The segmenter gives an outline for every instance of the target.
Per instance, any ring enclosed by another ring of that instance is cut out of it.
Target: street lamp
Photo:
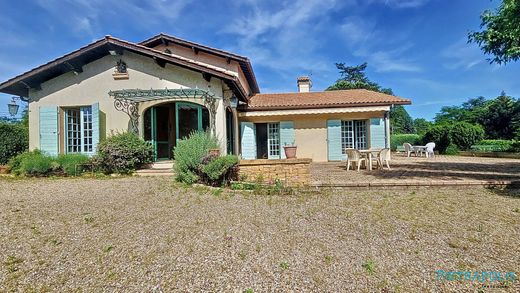
[[[10,103],[8,105],[8,110],[10,115],[14,117],[15,116],[17,115],[19,109],[19,105],[16,103],[16,99],[22,99],[18,97],[12,97],[12,99]]]

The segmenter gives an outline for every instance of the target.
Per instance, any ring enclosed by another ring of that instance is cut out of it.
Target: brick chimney
[[[308,76],[301,76],[297,78],[298,92],[310,92],[311,86],[312,88],[312,83],[310,77]]]

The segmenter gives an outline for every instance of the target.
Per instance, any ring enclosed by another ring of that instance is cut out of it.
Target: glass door
[[[202,130],[202,115],[201,106],[193,104],[183,103],[176,103],[176,137],[177,141],[188,137],[191,132],[198,130]]]

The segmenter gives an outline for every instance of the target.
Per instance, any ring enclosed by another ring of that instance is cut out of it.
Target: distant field
[[[388,191],[374,190],[366,191],[352,190],[311,192],[298,196],[266,196],[215,190],[198,187],[188,189],[173,185],[168,178],[137,178],[105,179],[50,179],[0,180],[0,291],[133,291],[137,292],[188,291],[262,292],[271,291],[346,291],[389,292],[475,290],[484,286],[479,281],[436,281],[435,271],[485,271],[516,272],[517,280],[511,283],[484,283],[511,292],[520,291],[520,192],[477,189],[456,190],[452,189]]]

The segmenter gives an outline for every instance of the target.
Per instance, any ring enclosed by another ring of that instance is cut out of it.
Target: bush
[[[513,151],[514,140],[481,140],[471,147],[472,150],[477,151],[485,151],[502,152],[506,152]]]
[[[393,134],[395,135],[391,135],[391,140],[390,138],[391,145],[391,149],[392,151],[396,151],[397,147],[401,147],[404,143],[409,143],[413,145],[418,144],[420,143],[421,139],[420,135],[416,134]]]
[[[479,125],[475,125],[465,122],[459,122],[450,127],[450,139],[459,149],[463,150],[467,150],[478,141],[482,140],[484,136],[484,132],[483,128]]]
[[[6,164],[12,158],[28,149],[28,128],[20,124],[15,124],[0,122],[0,165]]]
[[[210,161],[202,167],[202,172],[208,180],[208,183],[213,184],[221,184],[222,182],[229,181],[235,177],[236,177],[235,167],[238,165],[238,157],[233,155],[225,155],[227,156],[218,157]]]
[[[77,165],[89,163],[90,159],[88,156],[81,154],[64,154],[58,156],[57,159],[58,164],[60,165],[61,169],[65,174],[69,176],[73,176],[78,175],[82,173],[82,168],[75,169]]]
[[[458,155],[460,150],[455,144],[451,143],[446,149],[444,152],[444,154],[449,155]]]
[[[8,163],[12,173],[16,175],[33,176],[65,175],[72,176],[76,175],[75,168],[76,165],[86,163],[90,160],[88,156],[80,154],[66,154],[55,157],[49,156],[38,150],[34,150],[34,151],[22,153],[12,158]]]
[[[511,152],[515,152],[520,153],[520,140],[516,140],[518,141],[514,141],[511,145],[510,150]]]
[[[154,151],[152,145],[139,138],[136,134],[130,133],[122,133],[114,135],[99,143],[97,150],[97,155],[93,158],[93,162],[97,168],[106,173],[128,173],[133,171],[145,164],[153,162]]]
[[[214,137],[213,137],[208,133],[197,131],[190,133],[189,138],[179,141],[174,150],[175,163],[174,166],[176,173],[176,179],[181,182],[192,184],[199,180],[200,169],[202,160],[208,154],[209,150],[219,148],[218,140]]]
[[[450,137],[450,125],[444,124],[436,125],[431,127],[424,135],[423,140],[423,144],[430,142],[435,142],[436,146],[435,149],[439,151],[439,153],[444,154],[451,142]]]

